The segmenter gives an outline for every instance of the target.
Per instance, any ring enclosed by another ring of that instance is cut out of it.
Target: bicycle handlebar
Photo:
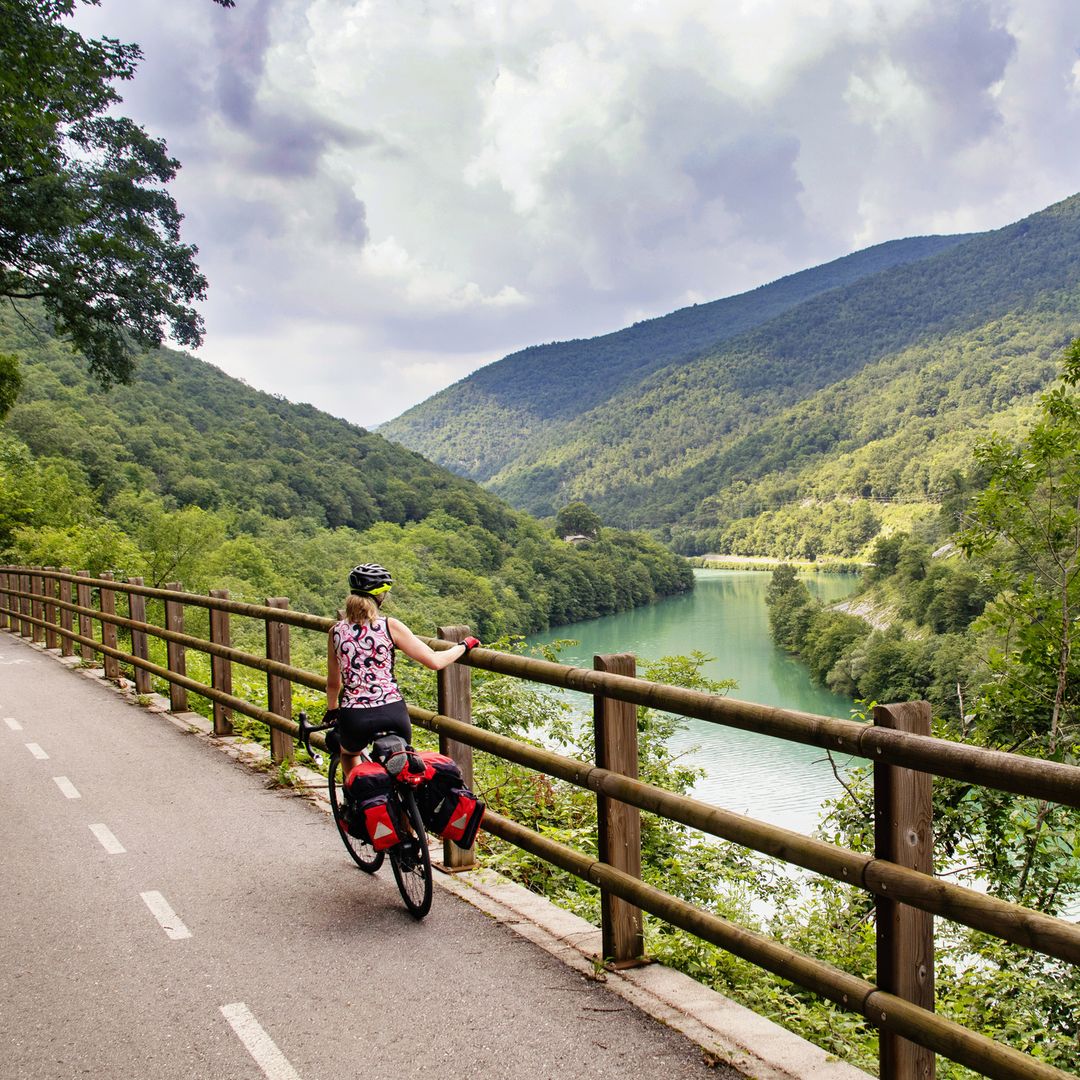
[[[310,736],[315,733],[328,730],[336,727],[337,721],[336,715],[330,723],[317,726],[308,725],[306,710],[299,713],[298,722],[299,728],[298,737],[304,746],[308,754],[316,763],[322,765],[322,756],[311,749]]]

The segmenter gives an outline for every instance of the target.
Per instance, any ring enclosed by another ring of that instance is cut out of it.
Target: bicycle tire
[[[329,762],[328,789],[334,820],[342,840],[351,857],[362,871],[373,875],[382,867],[385,853],[374,849],[371,845],[359,838],[351,835],[346,829],[343,799],[343,790],[337,785],[336,776],[340,759],[339,755],[332,755]]]
[[[413,830],[413,835],[405,838],[389,850],[390,862],[399,891],[406,908],[415,919],[420,920],[430,911],[433,889],[431,864],[426,832],[411,788],[403,787],[399,791],[402,807]]]

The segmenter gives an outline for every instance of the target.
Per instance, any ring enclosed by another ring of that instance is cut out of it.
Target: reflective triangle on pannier
[[[369,841],[376,850],[384,850],[397,844],[400,839],[400,829],[397,819],[396,808],[389,797],[381,796],[365,803],[362,808],[362,817]]]

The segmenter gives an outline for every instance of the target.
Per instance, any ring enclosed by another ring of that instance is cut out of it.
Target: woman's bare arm
[[[461,658],[468,650],[464,644],[456,645],[451,649],[436,652],[418,638],[406,625],[396,619],[390,618],[387,622],[394,644],[405,654],[432,670],[439,671]]]

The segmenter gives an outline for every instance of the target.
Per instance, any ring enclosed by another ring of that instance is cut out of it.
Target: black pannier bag
[[[350,774],[347,785],[350,796],[345,808],[346,816],[345,826],[349,834],[368,843],[377,850],[385,850],[399,842],[404,832],[398,820],[397,802],[392,797],[392,780],[383,767],[377,763],[365,761],[356,766]]]
[[[425,765],[419,753],[401,737],[395,734],[382,735],[372,743],[371,758],[381,765],[392,778],[401,782],[417,785],[424,781]]]
[[[425,764],[425,781],[416,791],[417,803],[426,828],[465,849],[471,848],[487,807],[464,784],[460,769],[451,758],[437,753],[425,752],[420,755]]]

